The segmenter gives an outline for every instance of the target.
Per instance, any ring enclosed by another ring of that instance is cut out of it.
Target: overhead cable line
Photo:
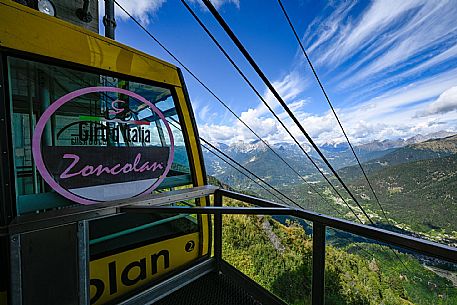
[[[270,111],[275,115],[273,111],[258,91],[249,80],[225,50],[215,38],[199,18],[188,4],[184,0],[180,0],[189,12],[203,29],[229,61],[241,76],[245,80],[249,86],[263,102]],[[316,190],[313,186],[286,161],[274,150],[271,147],[268,143],[264,140],[251,128],[235,113],[227,106],[224,102],[220,101],[223,106],[228,110],[261,141],[280,159],[312,189],[316,193],[325,201],[326,200],[320,192]],[[287,129],[284,125],[282,126]]]
[[[346,205],[359,221],[362,222],[358,216],[352,208],[343,197],[332,183],[325,175],[319,167],[307,152],[306,152],[298,141],[274,111],[268,104],[263,97],[253,85],[225,50],[215,38],[190,7],[184,0],[181,1],[203,29],[209,36],[219,49],[225,56],[241,76],[245,80],[249,86],[273,115],[276,119],[291,137],[299,148],[305,154],[308,159],[332,188],[340,198]],[[310,187],[311,185],[307,181],[298,174]],[[316,192],[325,200],[323,196],[319,192],[315,191]],[[279,156],[275,151],[271,149],[275,154]],[[227,106],[227,108],[233,113]],[[252,129],[248,127],[252,132]]]
[[[235,113],[230,109],[226,103],[225,103],[208,87],[185,65],[170,51],[153,35],[126,10],[115,0],[114,1],[117,6],[122,10],[146,33],[170,56],[180,65],[217,100],[228,110],[261,141],[277,156],[292,170],[315,192],[324,200],[326,200],[322,194],[318,191],[308,182],[286,161],[279,154],[274,151],[268,143],[264,140],[250,127]],[[330,181],[327,180],[339,196],[346,204],[358,220],[360,220],[357,215],[333,186]],[[296,142],[301,149],[301,147],[297,141]],[[334,209],[334,207],[330,204]],[[313,162],[313,160],[310,161]]]
[[[374,223],[352,193],[338,174],[326,158],[298,120],[268,79],[233,32],[228,25],[217,11],[209,0],[203,0],[203,2],[227,34],[232,40],[260,77],[264,82],[281,105],[301,131],[322,159],[357,205],[371,224],[374,225]],[[408,271],[409,269],[390,245],[389,247],[397,258]],[[362,224],[362,222],[359,217],[353,212],[353,213]]]
[[[370,189],[374,196],[376,201],[382,212],[387,223],[390,223],[389,219],[386,214],[384,209],[381,204],[363,167],[352,145],[335,110],[325,89],[317,74],[317,73],[295,29],[283,5],[281,0],[277,0],[287,21],[304,55],[323,94],[338,123],[339,126],[352,152],[355,157],[357,162]],[[403,261],[390,245],[388,245],[396,257],[409,272],[410,270]]]
[[[371,224],[374,225],[374,223],[347,186],[333,167],[319,148],[287,105],[260,68],[246,49],[225,21],[217,11],[209,0],[203,0],[203,2],[208,9],[234,43],[262,80],[284,109],[300,130],[327,166],[362,212]]]
[[[195,79],[209,92],[219,101],[222,102],[198,77],[194,74],[172,53],[140,23],[125,9],[115,0],[114,3],[123,11],[149,36],[165,51],[177,62]],[[309,157],[310,160],[329,184],[330,184],[333,189],[338,195],[346,205],[359,222],[364,223],[357,214],[338,191],[328,179],[322,172],[315,162]],[[292,136],[293,138],[305,154],[308,155],[303,149],[296,139]],[[334,209],[336,210],[333,205],[329,205]],[[372,220],[368,218],[371,221]]]
[[[281,0],[277,0],[287,21],[305,57],[324,96],[338,123],[355,158],[362,172],[364,177],[367,182],[370,189],[374,196],[376,201],[382,212],[385,218],[388,223],[390,222],[386,214],[384,209],[381,204],[363,167],[348,137],[338,116],[322,83],[302,43],[283,5]]]

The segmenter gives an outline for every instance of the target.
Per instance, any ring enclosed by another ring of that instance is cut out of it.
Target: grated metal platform
[[[180,289],[154,304],[159,305],[262,305],[262,303],[254,299],[249,293],[233,280],[229,277],[223,274],[213,272],[202,277],[188,285]]]

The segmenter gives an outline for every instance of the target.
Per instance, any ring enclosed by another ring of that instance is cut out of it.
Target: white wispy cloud
[[[346,74],[339,76],[344,78],[350,72],[353,76],[342,83],[342,87],[348,87],[372,77],[383,77],[387,73],[401,69],[407,69],[414,68],[417,61],[431,61],[428,67],[433,64],[437,64],[439,60],[434,60],[434,53],[444,53],[443,58],[453,55],[455,43],[450,45],[448,41],[454,36],[457,29],[455,18],[457,11],[457,2],[451,3],[447,1],[428,2],[413,1],[411,5],[405,6],[402,14],[398,15],[397,25],[390,29],[391,25],[377,24],[378,32],[371,33],[376,40],[371,46],[377,46],[364,56],[364,60],[356,62],[355,69],[349,69]],[[364,42],[353,44],[363,49]],[[427,68],[424,66],[415,70]],[[445,53],[449,48],[451,52]],[[337,50],[341,46],[335,46]],[[360,63],[366,63],[361,67]],[[407,3],[402,1],[400,3]]]
[[[335,24],[340,23],[338,27],[339,31],[327,39],[320,41],[319,45],[312,45],[311,48],[315,48],[325,43],[325,48],[321,48],[319,56],[318,63],[324,63],[328,65],[337,65],[346,60],[354,54],[365,48],[371,48],[384,42],[389,40],[390,36],[381,37],[381,35],[396,24],[402,19],[407,12],[414,8],[422,5],[426,1],[410,0],[399,1],[393,0],[382,0],[373,2],[364,13],[359,16],[354,20],[352,18],[342,19],[345,15],[337,15],[331,14],[327,22],[331,24]],[[345,13],[349,14],[347,9]]]
[[[269,111],[267,107],[260,101],[257,106],[246,110],[240,114],[240,118],[250,126],[258,135],[267,140],[275,142],[289,138],[289,137]],[[233,120],[224,120],[225,124],[209,123],[201,125],[199,128],[200,133],[208,138],[218,142],[231,143],[239,141],[252,141],[257,139],[239,120]],[[298,96],[308,87],[308,83],[299,72],[293,71],[281,79],[272,83],[272,84],[291,109],[301,113],[301,109],[308,101]],[[279,103],[267,88],[262,96],[271,109],[275,111],[279,117],[286,117]]]
[[[119,4],[133,16],[139,20],[139,22],[145,25],[149,24],[151,16],[155,14],[166,1],[167,0],[137,0],[133,1],[127,0],[116,0]],[[115,4],[115,17],[124,20],[128,20],[128,15]],[[99,8],[100,16],[104,15],[104,0],[99,0]]]
[[[435,76],[428,77],[416,82],[405,85],[387,92],[370,100],[352,107],[348,110],[356,114],[357,109],[364,118],[371,119],[378,118],[385,119],[394,112],[401,112],[404,108],[415,104],[419,102],[424,102],[429,101],[442,94],[443,92],[457,84],[457,68]]]
[[[372,1],[362,13],[358,14],[353,6],[343,2],[329,15],[325,18],[320,17],[316,18],[320,26],[316,29],[316,22],[312,22],[305,33],[304,40],[309,51],[317,64],[328,71],[335,71],[344,63],[344,71],[337,73],[332,73],[330,77],[331,82],[340,92],[353,91],[362,96],[386,86],[394,86],[400,84],[407,78],[413,78],[427,72],[431,69],[456,57],[457,49],[457,23],[455,17],[457,13],[457,1],[453,0],[434,1],[416,0],[394,1],[386,0]]]
[[[442,130],[457,132],[457,110],[457,74],[457,68],[437,76],[433,76],[397,89],[388,91],[381,95],[354,106],[336,110],[352,142],[357,144],[371,141],[392,138],[406,138],[419,134],[426,134]],[[328,111],[320,115],[307,112],[305,107],[307,100],[297,99],[306,87],[285,86],[284,79],[290,79],[290,75],[275,84],[283,84],[281,94],[289,97],[288,103],[294,110],[295,115],[310,135],[318,144],[329,143],[340,143],[346,141],[332,113]],[[293,142],[291,138],[275,119],[274,120],[260,104],[258,108],[251,108],[242,113],[242,118],[262,137],[271,143],[284,142]],[[232,143],[238,141],[250,141],[255,140],[254,136],[238,122],[228,125],[207,125],[202,127],[207,135],[216,142]],[[302,143],[307,142],[298,128],[279,107],[275,108],[294,136]]]
[[[200,119],[200,120],[205,121],[207,120],[210,109],[210,107],[207,103],[207,105],[205,105],[197,112]]]
[[[138,18],[139,22],[144,25],[148,25],[151,19],[167,0],[117,0],[117,2],[133,16]],[[217,10],[224,4],[232,4],[239,8],[240,2],[239,0],[210,0]],[[115,5],[115,17],[124,20],[128,20],[128,15],[122,10]],[[104,0],[99,0],[99,11],[104,12]],[[203,6],[202,0],[192,0],[189,2],[199,3]],[[102,17],[103,13],[100,14]]]
[[[210,1],[217,10],[225,4],[232,4],[239,8],[240,6],[240,1],[238,0],[210,0]],[[202,6],[201,7],[206,9],[206,7],[203,3],[202,0],[192,0],[189,2],[198,3]]]
[[[374,92],[383,88],[397,84],[401,84],[413,79],[418,79],[425,74],[436,69],[444,66],[444,73],[450,68],[449,64],[454,62],[457,66],[457,43],[455,45],[447,49],[441,51],[434,56],[430,56],[430,59],[423,61],[416,65],[414,65],[409,69],[403,71],[378,80],[376,82],[360,87],[355,93],[351,95],[351,99],[357,100],[358,97],[367,95],[367,93]],[[339,78],[343,78],[345,76],[340,75]]]
[[[426,109],[424,112],[417,114],[420,116],[428,116],[438,114],[446,114],[452,111],[457,111],[457,86],[455,86],[445,91],[433,102],[427,105]]]
[[[310,54],[328,41],[335,38],[335,35],[342,30],[345,26],[344,21],[350,11],[356,3],[355,1],[347,1],[335,8],[331,7],[329,8],[333,10],[329,17],[324,19],[319,17],[312,21],[308,27],[304,35],[304,44],[308,46],[307,50]]]
[[[354,1],[343,1],[337,4],[327,16],[317,18],[310,24],[303,37],[306,48],[319,69],[333,72],[328,79],[334,87],[327,88],[343,98],[344,103],[335,103],[343,106],[336,109],[351,140],[356,144],[377,139],[414,136],[419,133],[424,134],[440,130],[457,131],[457,18],[457,0],[428,1],[424,0],[380,0],[371,2],[361,12],[357,9],[361,3]],[[319,113],[310,113],[305,106],[310,102],[305,93],[310,85],[307,79],[294,67],[288,74],[274,82],[274,86],[312,137],[319,143],[343,143],[344,138],[331,112]],[[229,143],[256,140],[255,136],[234,118],[216,120],[211,107],[198,102],[197,118],[204,124],[199,124],[200,135],[211,142]],[[270,142],[292,142],[289,136],[262,103],[258,102],[257,106],[246,109],[239,116],[262,137]],[[167,0],[140,0],[136,1],[117,0],[145,25]],[[272,94],[266,89],[263,95],[268,105],[277,112],[300,142],[305,142],[305,138],[284,112]],[[226,5],[240,6],[239,0],[212,0],[213,5],[218,9]],[[117,18],[127,18],[117,8]],[[348,98],[355,95],[357,99],[353,102]],[[201,4],[201,0],[188,1]],[[247,106],[254,101],[246,101]]]
[[[454,88],[457,84],[457,0],[434,1],[416,0],[392,1],[388,0],[372,1],[361,11],[354,8],[361,2],[342,2],[326,17],[317,17],[309,26],[305,32],[303,40],[308,51],[320,70],[331,72],[328,77],[332,85],[331,89],[339,98],[340,105],[350,105],[339,110],[340,116],[351,138],[357,142],[396,137],[406,137],[421,133],[434,132],[438,129],[456,131],[455,93]],[[303,118],[303,125],[309,125],[311,130],[315,124],[322,126],[322,130],[311,132],[320,141],[342,141],[342,135],[327,113]]]

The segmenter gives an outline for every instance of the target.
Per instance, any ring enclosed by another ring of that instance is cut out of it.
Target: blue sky
[[[340,1],[282,0],[352,141],[358,143],[379,139],[406,137],[444,130],[457,132],[457,17],[457,0],[425,1],[416,0],[390,1]],[[214,4],[312,136],[319,143],[342,143],[344,138],[298,47],[276,0],[216,0]],[[291,140],[198,25],[178,0],[118,0],[123,6],[143,23],[148,29],[257,132],[269,142],[282,142]],[[184,72],[201,135],[214,142],[250,141],[256,139],[190,76]],[[211,15],[197,0],[188,2],[275,110],[300,140],[304,141],[303,137],[217,24]],[[173,63],[172,59],[142,31],[117,9],[116,40]]]

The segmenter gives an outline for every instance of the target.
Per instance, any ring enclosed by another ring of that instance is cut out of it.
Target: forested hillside
[[[457,136],[446,137],[448,138],[430,140],[401,148],[382,157],[363,164],[369,178],[380,201],[391,220],[390,224],[412,232],[425,233],[428,237],[447,244],[457,245],[457,223],[455,219],[457,212]],[[366,207],[381,214],[380,210],[359,168],[354,166],[339,170],[342,175]]]
[[[445,234],[442,238],[457,239],[457,222],[455,218],[457,214],[457,154],[448,157],[423,160],[387,167],[369,174],[370,180],[389,217],[397,223],[406,224],[410,231],[425,232],[432,234]],[[370,208],[376,210],[376,204],[364,179],[358,179],[350,183],[355,191]]]
[[[397,260],[389,248],[373,244],[353,243],[344,249],[328,245],[326,259],[326,304],[449,304],[457,304],[457,289],[452,286],[452,282],[435,274],[424,267],[410,255],[398,253],[407,269]],[[263,286],[290,304],[310,304],[312,256],[312,237],[306,233],[302,226],[288,219],[283,225],[270,217],[229,215],[223,217],[223,258]]]

